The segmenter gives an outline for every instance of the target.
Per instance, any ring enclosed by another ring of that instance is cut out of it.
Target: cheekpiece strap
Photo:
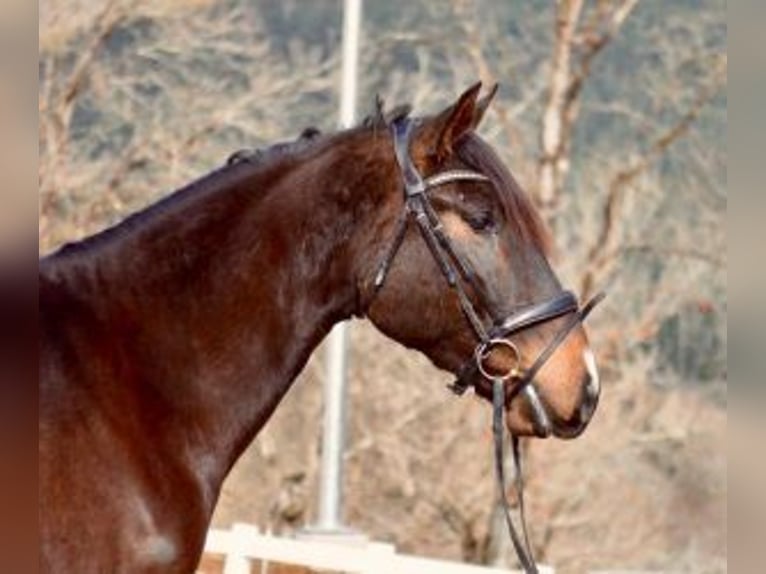
[[[403,118],[393,123],[392,127],[395,155],[403,178],[406,197],[411,197],[415,195],[422,194],[426,188],[424,181],[412,162],[409,152],[409,146],[411,134],[414,126],[414,122],[407,118]]]

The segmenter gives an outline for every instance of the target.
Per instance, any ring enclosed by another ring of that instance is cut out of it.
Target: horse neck
[[[317,345],[335,323],[353,314],[357,307],[355,251],[369,245],[373,197],[368,184],[375,174],[366,174],[355,161],[343,162],[338,154],[329,149],[299,163],[260,170],[252,176],[233,178],[226,188],[210,192],[203,189],[156,215],[138,216],[146,221],[127,222],[128,232],[88,257],[73,281],[79,292],[90,290],[96,301],[93,313],[104,327],[101,337],[111,337],[123,360],[119,384],[131,386],[149,429],[162,422],[162,436],[153,440],[164,441],[172,456],[182,456],[215,490],[235,460],[268,418]]]

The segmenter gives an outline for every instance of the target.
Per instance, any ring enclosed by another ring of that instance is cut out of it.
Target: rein
[[[459,369],[457,379],[449,387],[456,395],[462,395],[471,386],[492,399],[495,467],[506,524],[519,561],[527,574],[539,574],[529,543],[524,512],[522,469],[518,436],[511,435],[512,450],[519,504],[522,538],[514,525],[506,495],[503,463],[504,415],[505,406],[519,394],[524,393],[534,413],[535,431],[542,436],[548,436],[552,431],[550,420],[533,382],[536,375],[566,338],[605,297],[603,292],[597,294],[581,307],[572,292],[563,290],[549,299],[523,308],[505,317],[497,318],[480,290],[475,288],[476,276],[470,265],[454,247],[427,195],[429,189],[458,181],[492,183],[490,178],[478,172],[459,169],[445,171],[423,179],[409,156],[409,144],[415,121],[404,117],[393,122],[391,126],[395,154],[404,184],[404,207],[395,225],[394,237],[375,275],[373,298],[383,286],[393,261],[404,239],[410,220],[414,219],[418,229],[447,282],[457,295],[461,309],[479,341],[472,357]],[[521,352],[510,339],[516,333],[563,316],[570,317],[528,369],[521,370]],[[492,373],[485,363],[493,351],[502,347],[511,351],[515,358],[514,365],[504,373]],[[462,283],[468,283],[484,311],[494,322],[486,327]]]
[[[504,474],[504,438],[505,430],[504,419],[506,399],[506,381],[499,377],[492,378],[493,432],[495,470],[500,492],[500,500],[507,527],[515,550],[522,566],[527,574],[538,574],[527,532],[523,494],[524,490],[519,438],[511,433],[512,454],[514,465],[514,476],[519,505],[519,515],[523,537],[523,544],[513,523],[510,506],[506,493],[506,482]],[[603,300],[605,294],[601,291],[573,315],[564,327],[557,334],[539,356],[530,368],[526,370],[515,389],[534,389],[532,383],[534,376],[572,330],[586,318],[597,304]],[[536,393],[528,396],[537,418],[541,416],[547,416]]]

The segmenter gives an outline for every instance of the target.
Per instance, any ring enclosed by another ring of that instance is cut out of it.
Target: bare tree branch
[[[602,271],[608,260],[608,254],[615,251],[618,240],[618,216],[627,188],[673,145],[687,133],[708,105],[719,93],[726,81],[727,69],[727,58],[723,54],[716,64],[712,80],[698,95],[688,110],[679,119],[676,123],[659,135],[643,154],[631,164],[619,170],[611,179],[602,210],[600,229],[587,252],[588,267],[582,278],[581,290],[584,295],[590,294],[597,275]]]
[[[639,0],[623,0],[614,6],[609,2],[599,2],[594,14],[580,31],[579,26],[583,9],[583,1],[574,0],[558,4],[554,52],[552,59],[548,98],[541,126],[541,156],[539,160],[537,200],[550,220],[555,210],[568,170],[572,133],[579,114],[582,89],[591,73],[593,61],[616,36],[624,23],[637,4]],[[581,46],[580,53],[574,50]]]
[[[547,103],[543,114],[540,133],[541,156],[539,161],[537,195],[538,204],[549,212],[554,208],[567,158],[564,153],[566,147],[565,134],[566,109],[570,105],[568,92],[571,80],[573,41],[583,7],[583,0],[563,0],[557,5],[554,47],[551,63]]]

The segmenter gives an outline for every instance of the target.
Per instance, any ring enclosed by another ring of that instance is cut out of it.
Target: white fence
[[[223,574],[268,574],[268,562],[301,566],[322,570],[360,574],[515,574],[515,571],[398,554],[393,545],[359,539],[343,542],[326,539],[305,539],[278,537],[261,534],[253,525],[235,524],[231,530],[209,530],[205,548],[205,555],[222,556],[224,561]],[[554,569],[540,565],[540,574],[554,574]],[[251,565],[256,561],[262,565],[258,571],[251,571]]]

